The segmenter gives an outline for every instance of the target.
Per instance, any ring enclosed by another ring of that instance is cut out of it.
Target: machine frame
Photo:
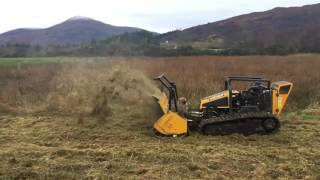
[[[163,86],[166,87],[167,90],[169,94],[168,102],[169,106],[169,111],[176,112],[178,112],[178,107],[177,103],[178,97],[177,88],[175,82],[172,82],[166,78],[164,74],[161,75],[153,79],[156,80],[160,81]],[[174,106],[174,110],[173,111],[172,105]]]
[[[230,76],[225,78],[225,90],[227,90],[229,94],[228,104],[229,106],[229,112],[232,113],[234,112],[234,108],[232,103],[233,99],[233,95],[232,90],[233,92],[232,83],[233,82],[260,82],[265,83],[267,84],[267,88],[270,89],[270,103],[271,105],[269,110],[267,111],[272,112],[272,94],[271,85],[271,81],[263,78],[258,77],[242,76]]]

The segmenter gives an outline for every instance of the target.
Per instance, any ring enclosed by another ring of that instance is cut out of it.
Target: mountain
[[[315,50],[320,51],[320,4],[314,4],[301,7],[277,8],[263,12],[257,12],[239,16],[216,22],[189,28],[182,31],[177,31],[166,33],[161,36],[161,41],[167,44],[186,45],[190,45],[196,48],[216,49],[235,48],[258,49],[278,47],[295,50]]]
[[[90,55],[155,55],[159,56],[164,55],[201,55],[205,54],[214,55],[219,54],[223,55],[238,54],[274,54],[305,53],[313,52],[320,53],[320,4],[314,4],[300,7],[278,8],[263,12],[256,12],[235,17],[220,21],[197,26],[180,31],[169,32],[161,35],[145,31],[137,28],[112,26],[89,18],[81,17],[75,17],[59,24],[46,29],[18,29],[1,34],[0,39],[0,56],[8,57],[23,56],[29,56],[62,55],[82,53]],[[28,45],[51,45],[84,44],[80,46],[72,46],[68,49],[56,46],[50,48],[34,46]]]
[[[142,30],[137,28],[127,27],[122,27],[114,26],[98,21],[85,17],[73,17],[61,23],[51,27],[44,29],[18,29],[7,32],[0,35],[0,45],[8,43],[13,44],[17,43],[18,44],[44,45],[56,45],[75,44],[86,43],[90,42],[94,40],[100,40],[119,35],[126,33],[136,32]]]

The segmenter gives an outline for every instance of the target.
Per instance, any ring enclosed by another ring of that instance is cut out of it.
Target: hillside
[[[208,24],[193,27],[180,31],[169,32],[161,35],[136,28],[126,27],[118,27],[110,25],[88,18],[72,18],[62,23],[46,29],[17,29],[0,35],[0,57],[6,57],[37,56],[71,56],[75,55],[86,56],[106,56],[110,55],[125,56],[174,56],[183,55],[187,56],[192,55],[234,55],[257,54],[273,54],[281,55],[299,53],[320,53],[320,18],[320,4],[316,4],[301,7],[277,8],[263,12],[255,12]]]
[[[216,22],[198,26],[179,31],[170,32],[162,35],[162,42],[176,43],[180,45],[185,44],[191,45],[198,48],[248,48],[246,49],[268,48],[276,46],[280,46],[288,49],[301,50],[318,51],[320,46],[320,18],[320,4],[315,4],[301,7],[281,8],[276,8],[268,11],[251,13]]]
[[[17,43],[18,44],[43,45],[59,45],[74,44],[87,43],[93,40],[101,40],[128,32],[129,33],[134,32],[142,30],[141,29],[129,27],[122,27],[114,26],[97,21],[89,18],[79,17],[73,17],[61,23],[51,27],[44,29],[18,29],[7,32],[0,35],[0,45],[8,43],[13,44]]]

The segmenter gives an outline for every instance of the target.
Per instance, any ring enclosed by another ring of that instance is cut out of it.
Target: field
[[[320,173],[320,110],[319,105],[320,55],[295,55],[279,57],[275,56],[225,57],[129,58],[57,58],[23,59],[0,59],[0,179],[153,179],[320,179]],[[233,75],[258,75],[275,81],[286,80],[294,83],[294,89],[286,111],[281,118],[282,127],[280,132],[268,136],[254,135],[246,137],[238,134],[227,136],[204,136],[194,132],[191,136],[182,138],[154,138],[151,127],[158,115],[158,110],[150,100],[150,95],[157,90],[150,78],[162,73],[166,74],[177,83],[179,95],[189,98],[192,105],[196,105],[199,98],[222,90],[224,76]]]

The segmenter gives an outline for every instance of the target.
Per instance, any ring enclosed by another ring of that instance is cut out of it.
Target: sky
[[[248,13],[268,10],[277,7],[289,7],[320,3],[320,0],[267,0],[263,1],[259,0],[0,0],[0,33],[19,28],[46,28],[64,21],[70,17],[79,16],[89,17],[112,25],[137,27],[156,32],[162,33],[173,30],[183,29],[197,25],[213,22],[235,16]]]

